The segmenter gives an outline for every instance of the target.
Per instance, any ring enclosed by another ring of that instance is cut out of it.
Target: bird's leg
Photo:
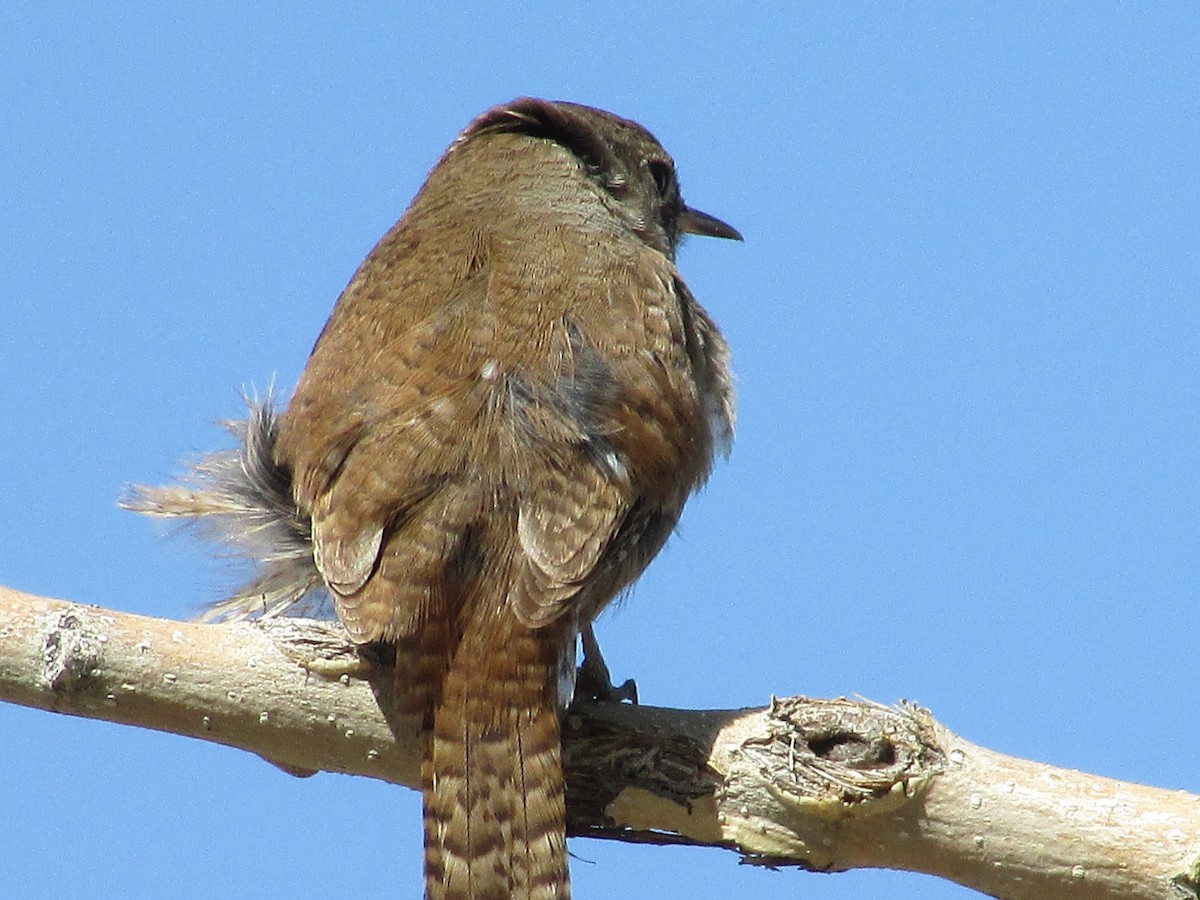
[[[583,653],[583,663],[579,669],[576,682],[575,699],[614,702],[628,701],[634,704],[638,703],[637,685],[633,679],[628,679],[619,686],[613,685],[610,673],[603,657],[591,623],[587,623],[581,630]]]

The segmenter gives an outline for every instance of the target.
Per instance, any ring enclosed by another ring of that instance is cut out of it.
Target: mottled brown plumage
[[[224,462],[237,486],[214,491],[220,472],[195,491],[144,493],[138,503],[157,513],[244,515],[247,507],[277,532],[291,548],[307,546],[339,616],[354,640],[396,645],[400,703],[430,734],[424,765],[426,894],[434,898],[565,897],[569,895],[558,723],[565,675],[573,674],[576,635],[659,552],[689,495],[707,476],[714,450],[728,446],[733,417],[726,344],[681,280],[673,259],[681,232],[738,238],[730,227],[681,203],[671,160],[652,135],[636,124],[588,107],[523,98],[487,112],[470,124],[445,153],[401,220],[373,249],[339,299],[287,409],[277,423],[269,409],[252,414],[240,467]],[[294,552],[274,550],[264,576],[222,611],[249,612],[260,600],[281,607],[306,590]]]

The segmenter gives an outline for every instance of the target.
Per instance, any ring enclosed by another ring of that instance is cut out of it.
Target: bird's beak
[[[715,217],[685,205],[678,219],[678,228],[680,232],[697,235],[729,239],[741,241],[743,237],[735,228]]]

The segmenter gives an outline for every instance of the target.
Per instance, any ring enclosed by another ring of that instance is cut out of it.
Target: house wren
[[[521,99],[483,113],[455,139],[399,222],[377,244],[348,284],[319,338],[286,412],[258,404],[238,427],[240,448],[202,460],[191,487],[140,489],[129,504],[152,515],[213,516],[217,532],[264,563],[258,579],[214,610],[225,617],[278,613],[312,589],[327,588],[341,622],[355,641],[397,647],[397,696],[427,735],[423,772],[426,896],[433,898],[568,897],[559,715],[570,696],[577,633],[653,559],[674,527],[687,497],[707,478],[715,449],[727,451],[734,421],[727,346],[711,319],[692,297],[673,262],[681,234],[740,239],[735,229],[682,203],[671,158],[645,128],[606,112],[570,103]]]

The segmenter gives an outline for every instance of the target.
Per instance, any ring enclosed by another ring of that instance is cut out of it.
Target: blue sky
[[[166,480],[181,459],[224,444],[213,420],[238,414],[242,386],[292,386],[337,295],[371,245],[396,219],[452,136],[478,111],[524,93],[591,103],[643,122],[675,155],[686,199],[740,228],[745,244],[694,239],[679,255],[684,276],[733,344],[740,400],[736,450],[686,512],[681,532],[600,632],[615,677],[637,676],[644,703],[698,708],[764,705],[773,693],[917,700],[963,736],[998,750],[1123,779],[1200,792],[1193,707],[1199,674],[1195,596],[1200,579],[1200,303],[1200,15],[1190,4],[956,5],[889,11],[843,3],[801,12],[775,5],[526,5],[511,13],[473,2],[436,16],[362,4],[334,13],[292,6],[12,4],[0,14],[0,423],[0,584],[165,617],[186,617],[235,577],[186,540],[172,540],[113,504],[126,482]],[[416,793],[332,774],[296,781],[248,754],[174,737],[0,705],[1,896],[38,898],[83,891],[94,897],[416,896],[420,854]],[[919,876],[875,871],[829,876],[741,868],[731,853],[574,841],[576,896],[960,898],[972,893]]]

